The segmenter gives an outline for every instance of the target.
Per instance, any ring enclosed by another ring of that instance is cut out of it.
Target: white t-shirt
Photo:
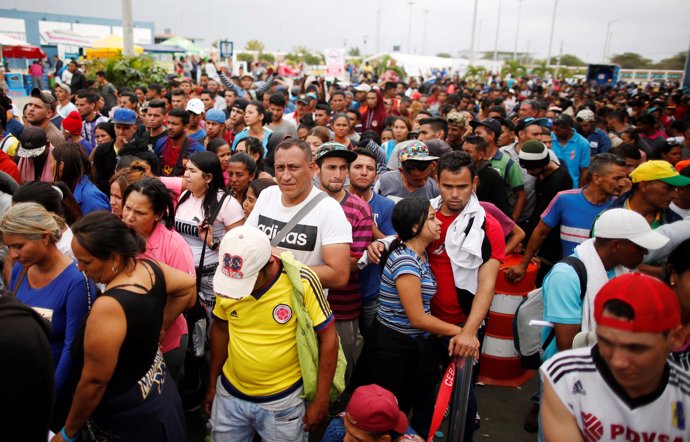
[[[74,111],[78,111],[77,107],[71,102],[68,102],[67,104],[63,106],[59,104],[58,105],[56,109],[56,111],[62,118],[66,118],[70,112]]]
[[[352,226],[348,221],[340,204],[332,198],[328,197],[322,200],[307,214],[298,223],[278,246],[292,252],[296,259],[308,266],[324,264],[322,246],[352,242]],[[254,207],[245,224],[257,227],[268,235],[272,239],[292,218],[300,209],[322,191],[313,187],[308,197],[300,204],[290,207],[285,207],[282,202],[282,195],[278,186],[272,186],[262,191]]]
[[[203,203],[203,198],[196,198],[191,194],[182,204],[178,205],[175,216],[175,229],[185,240],[189,245],[193,253],[195,266],[198,266],[200,259],[203,242],[199,235],[198,225],[203,221],[202,207]],[[213,236],[217,238],[223,238],[225,227],[233,224],[241,220],[244,216],[241,206],[236,199],[228,194],[213,224]],[[212,250],[207,246],[205,251],[204,266],[218,263],[218,252]],[[223,193],[219,191],[218,200]]]
[[[690,440],[690,423],[685,416],[685,411],[690,410],[690,375],[686,373],[677,365],[669,362],[668,376],[657,390],[643,398],[633,399],[627,395],[608,369],[596,348],[582,348],[560,352],[541,366],[540,371],[543,379],[548,379],[558,397],[575,419],[586,440],[597,441],[659,441],[678,442]]]
[[[690,215],[690,209],[683,209],[679,207],[674,203],[672,201],[669,208],[674,212],[680,216],[685,219],[686,218]]]
[[[73,238],[73,234],[70,228],[68,226],[62,233],[60,240],[56,244],[56,246],[60,252],[69,257],[74,259],[75,258],[71,247],[71,243]]]

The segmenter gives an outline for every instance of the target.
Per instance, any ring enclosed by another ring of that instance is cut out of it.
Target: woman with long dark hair
[[[100,211],[86,216],[73,225],[74,238],[72,246],[80,268],[91,278],[105,285],[105,290],[94,303],[79,337],[75,339],[72,352],[75,363],[82,365],[72,405],[65,425],[53,441],[74,440],[83,427],[93,440],[186,441],[186,427],[180,399],[160,351],[159,341],[171,324],[184,310],[193,306],[195,299],[195,285],[193,276],[152,260],[137,259],[146,250],[146,241],[136,229],[129,227],[112,213]]]
[[[239,152],[232,155],[230,159],[228,168],[229,186],[228,190],[233,197],[241,204],[244,202],[250,182],[256,178],[257,170],[257,165],[253,158],[247,153]]]
[[[370,130],[374,131],[380,136],[384,128],[384,121],[387,115],[385,110],[385,106],[382,93],[379,89],[373,89],[367,93],[366,103],[367,101],[367,110],[362,116],[362,132]]]
[[[193,153],[187,161],[184,179],[188,190],[181,195],[175,216],[175,230],[180,233],[192,250],[197,271],[201,273],[201,301],[207,308],[212,309],[215,297],[212,285],[212,281],[218,261],[218,254],[217,249],[224,234],[232,228],[243,224],[244,214],[238,201],[226,192],[220,164],[216,154],[206,151]],[[218,214],[211,224],[208,219],[216,210]],[[203,263],[203,268],[198,268],[202,257],[202,249],[204,250]],[[206,246],[202,247],[205,240]]]
[[[350,387],[352,392],[359,385],[377,384],[393,392],[399,401],[401,410],[406,414],[413,410],[412,427],[420,434],[426,434],[430,424],[436,385],[440,376],[436,353],[432,340],[435,335],[454,336],[461,332],[461,328],[430,315],[430,302],[436,291],[436,280],[431,270],[426,251],[429,244],[439,238],[441,233],[441,224],[427,198],[406,198],[397,203],[392,214],[392,224],[399,236],[391,246],[388,258],[382,257],[385,266],[382,274],[378,311],[355,369]]]
[[[245,110],[244,119],[246,127],[242,132],[238,133],[235,137],[232,148],[233,153],[239,141],[250,136],[259,139],[264,147],[265,149],[272,132],[272,131],[264,126],[271,121],[270,114],[266,109],[261,101],[254,100],[250,101]]]
[[[110,206],[108,197],[100,191],[90,179],[92,174],[91,163],[81,145],[70,142],[57,145],[52,151],[52,155],[55,161],[55,176],[54,181],[62,181],[67,184],[80,207],[83,214],[87,214],[94,211],[101,210],[110,210]]]

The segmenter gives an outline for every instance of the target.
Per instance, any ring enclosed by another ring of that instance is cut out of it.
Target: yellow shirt
[[[290,389],[300,382],[301,374],[296,345],[296,317],[293,311],[292,300],[292,287],[281,261],[278,276],[260,292],[239,300],[229,299],[217,295],[213,315],[219,320],[227,322],[229,331],[228,357],[223,367],[223,376],[237,392],[250,397],[269,398],[280,394]],[[305,297],[305,305],[317,332],[327,328],[333,321],[333,317],[319,280],[315,273],[307,267],[302,267],[301,276]]]

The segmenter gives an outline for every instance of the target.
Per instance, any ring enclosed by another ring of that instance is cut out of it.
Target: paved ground
[[[523,428],[523,420],[531,406],[530,397],[538,387],[536,372],[534,377],[520,387],[505,387],[477,386],[477,395],[481,420],[480,428],[475,432],[474,442],[491,441],[532,442],[536,440],[536,434],[526,432]],[[187,417],[191,442],[203,442],[205,438],[205,422],[198,413],[189,413]],[[447,441],[446,437],[437,440],[439,441]],[[442,431],[447,434],[444,424]]]

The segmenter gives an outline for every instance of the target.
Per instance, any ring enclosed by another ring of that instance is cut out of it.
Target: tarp
[[[92,48],[86,48],[86,57],[90,59],[93,58],[107,58],[115,56],[122,52],[124,43],[122,37],[111,35],[102,39],[92,42]],[[134,44],[134,53],[143,53],[143,47]]]
[[[178,46],[184,48],[184,52],[189,53],[196,55],[200,54],[203,49],[190,40],[180,36],[176,36],[163,41],[164,42],[159,43],[162,45],[171,46]]]

